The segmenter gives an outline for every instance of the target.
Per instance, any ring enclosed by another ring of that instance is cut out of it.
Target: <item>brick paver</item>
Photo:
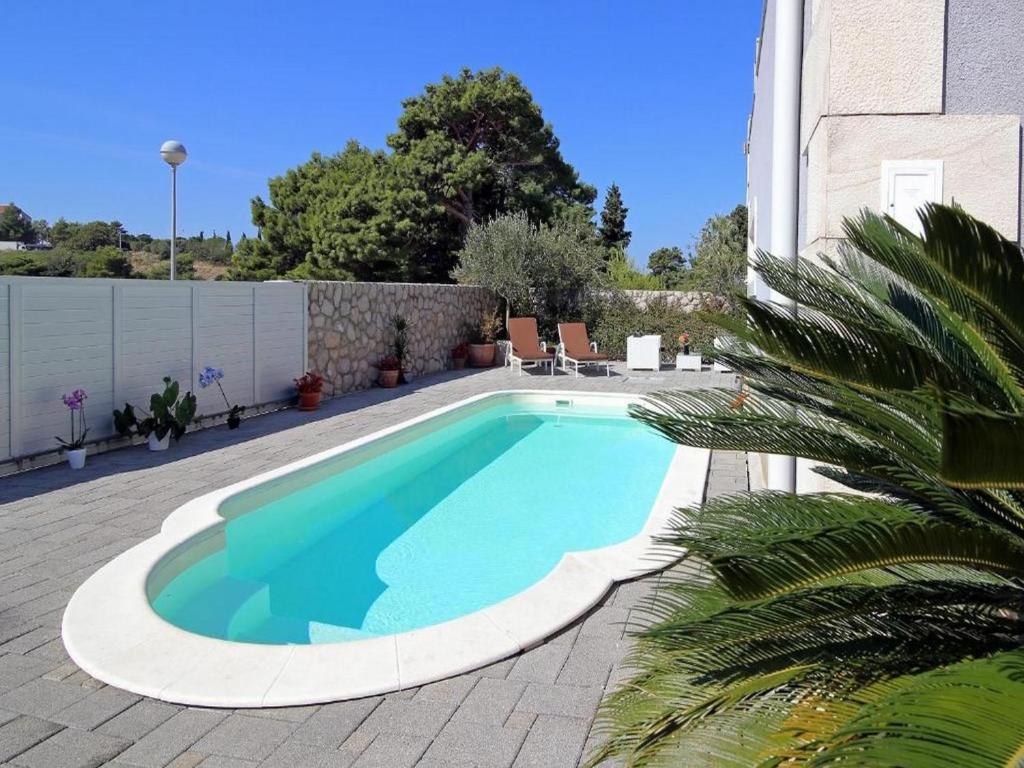
[[[249,420],[236,432],[220,428],[194,433],[165,455],[135,448],[90,457],[87,469],[76,473],[54,466],[0,479],[0,763],[27,768],[111,765],[144,768],[365,767],[540,766],[554,768],[575,766],[598,737],[591,726],[602,693],[627,673],[620,665],[631,643],[624,627],[637,619],[636,606],[649,594],[658,576],[616,586],[596,609],[543,644],[517,656],[439,683],[383,696],[319,706],[237,711],[183,707],[137,696],[99,683],[78,670],[65,653],[59,637],[62,612],[73,591],[101,565],[154,533],[168,513],[192,497],[480,392],[512,388],[640,392],[673,387],[732,386],[732,376],[688,373],[631,374],[618,369],[613,377],[514,376],[503,370],[455,372],[426,377],[396,390],[373,390],[336,398],[312,415],[288,410]],[[707,494],[733,493],[746,488],[746,463],[743,454],[713,454]]]

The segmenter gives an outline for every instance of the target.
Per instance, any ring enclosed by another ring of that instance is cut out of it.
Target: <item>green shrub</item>
[[[663,344],[667,350],[674,351],[678,343],[678,338],[684,331],[690,335],[690,345],[694,351],[707,354],[712,351],[715,336],[719,333],[715,326],[698,314],[687,313],[664,297],[650,298],[642,308],[627,294],[612,291],[596,302],[588,322],[591,338],[598,343],[600,350],[614,359],[624,359],[626,351],[626,338],[635,333],[661,335]]]
[[[604,284],[604,249],[588,236],[586,230],[569,221],[557,220],[549,225],[535,225],[523,212],[501,216],[482,224],[475,225],[469,230],[454,277],[460,283],[487,287],[504,301],[511,316],[531,316],[536,318],[542,338],[554,338],[558,321],[577,320],[585,316],[597,290]]]
[[[86,254],[80,272],[77,276],[88,277],[119,278],[126,278],[131,277],[132,273],[131,263],[124,253],[115,247],[104,246],[91,253]]]
[[[666,290],[667,284],[663,277],[649,273],[640,272],[631,263],[625,253],[620,250],[615,250],[607,262],[607,272],[610,283],[613,287],[626,290]]]
[[[48,262],[43,253],[24,251],[10,251],[0,254],[0,274],[4,275],[25,276],[39,276],[47,274]]]

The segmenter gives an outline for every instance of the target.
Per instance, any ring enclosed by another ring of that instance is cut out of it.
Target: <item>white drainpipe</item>
[[[802,69],[804,0],[776,0],[773,85],[771,203],[770,251],[774,256],[795,261],[797,257],[798,235],[801,80]],[[768,459],[767,486],[771,489],[792,492],[796,490],[796,458],[788,456],[770,455]],[[791,307],[796,313],[796,305],[790,300],[772,290],[771,300]]]

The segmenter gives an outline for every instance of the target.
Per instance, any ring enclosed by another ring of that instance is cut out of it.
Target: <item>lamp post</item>
[[[168,140],[163,143],[160,150],[161,155],[165,162],[171,166],[171,228],[170,251],[170,281],[175,280],[176,222],[176,169],[187,159],[187,152],[185,147],[181,142],[174,140]]]

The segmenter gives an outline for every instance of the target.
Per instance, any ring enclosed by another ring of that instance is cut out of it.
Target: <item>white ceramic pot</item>
[[[148,437],[148,446],[150,451],[163,451],[169,448],[170,432],[167,433],[161,441],[156,438],[155,432],[151,432]]]
[[[66,451],[69,467],[73,470],[79,470],[84,468],[86,460],[86,451],[85,447],[80,449]]]

